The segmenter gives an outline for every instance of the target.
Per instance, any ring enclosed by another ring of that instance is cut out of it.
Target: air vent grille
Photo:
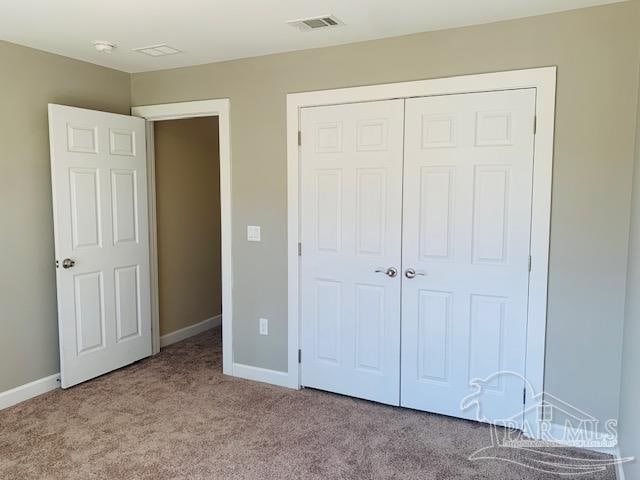
[[[160,44],[156,45],[148,46],[133,49],[133,51],[154,57],[164,56],[177,54],[182,52],[179,50],[166,44]]]
[[[307,31],[320,29],[339,26],[344,25],[343,22],[333,15],[324,15],[322,16],[304,19],[293,20],[286,23],[290,25],[296,27],[302,31]]]

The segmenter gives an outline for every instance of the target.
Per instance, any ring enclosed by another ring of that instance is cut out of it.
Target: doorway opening
[[[156,235],[158,270],[158,321],[161,348],[221,325],[222,321],[221,230],[220,202],[219,121],[217,115],[182,119],[165,120],[153,122],[153,144],[155,160]]]
[[[229,122],[229,99],[210,100],[132,107],[132,115],[146,119],[149,213],[151,293],[152,352],[158,353],[161,347],[222,324],[223,362],[223,374],[233,375],[232,330],[231,170]],[[203,178],[190,169],[191,162],[198,162],[197,171]],[[186,145],[193,140],[198,145]],[[182,261],[175,255],[183,255]]]

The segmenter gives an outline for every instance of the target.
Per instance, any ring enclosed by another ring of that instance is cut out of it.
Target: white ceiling
[[[75,58],[129,72],[148,71],[360,41],[460,26],[484,23],[617,2],[622,0],[179,0],[0,0],[0,39]],[[341,27],[305,32],[285,24],[288,20],[334,14],[347,25]],[[154,58],[132,51],[132,48],[164,43],[185,52],[177,55]],[[117,44],[118,48],[111,54],[101,54],[95,51],[92,44],[93,40],[106,40]]]

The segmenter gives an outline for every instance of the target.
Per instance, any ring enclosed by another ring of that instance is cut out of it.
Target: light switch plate
[[[260,318],[259,321],[259,331],[260,335],[268,335],[268,319],[264,318]]]
[[[261,241],[261,227],[259,226],[247,226],[247,239],[248,241],[259,242]]]

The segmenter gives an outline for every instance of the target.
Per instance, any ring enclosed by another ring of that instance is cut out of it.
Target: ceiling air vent
[[[287,24],[296,27],[302,31],[307,31],[339,26],[344,25],[343,22],[333,15],[327,15],[310,18],[288,21]]]
[[[182,52],[175,48],[169,46],[165,44],[159,44],[157,45],[147,46],[133,49],[133,51],[154,57],[164,56],[177,54]]]

